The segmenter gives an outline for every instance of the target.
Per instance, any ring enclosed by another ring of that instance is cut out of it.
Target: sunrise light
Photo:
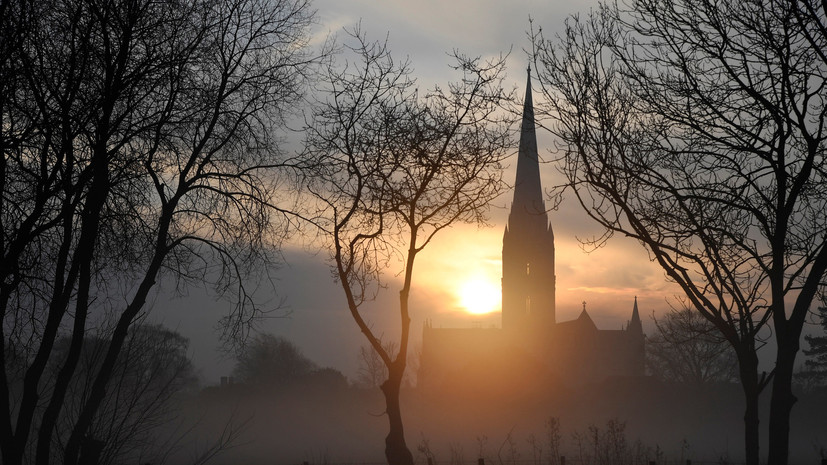
[[[497,310],[501,302],[501,290],[499,284],[494,282],[484,277],[478,276],[466,280],[460,287],[458,291],[459,303],[468,313],[475,314],[486,314]]]

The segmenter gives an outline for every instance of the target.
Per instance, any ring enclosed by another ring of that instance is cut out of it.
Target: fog
[[[539,383],[530,379],[490,380],[485,385],[450,391],[406,389],[402,395],[406,439],[418,463],[426,463],[429,454],[436,463],[474,463],[481,457],[488,463],[546,463],[554,446],[549,441],[549,420],[559,420],[559,454],[567,457],[567,463],[578,463],[605,449],[660,462],[691,459],[693,463],[743,461],[742,395],[737,384],[698,387],[664,384],[649,378],[617,378],[590,385],[568,386],[558,380]],[[233,428],[240,433],[211,463],[221,464],[384,463],[384,438],[387,427],[380,390],[338,385],[298,385],[266,390],[235,384],[205,388],[180,404],[181,410],[177,430],[193,427],[169,462],[185,464],[215,444],[222,433]],[[823,418],[827,407],[827,393],[802,395],[794,410],[791,440],[791,463],[816,463],[827,444],[827,427]]]
[[[330,279],[322,259],[289,252],[276,286],[284,292],[284,307],[259,324],[258,330],[280,335],[296,343],[305,355],[320,366],[330,366],[347,375],[350,383],[302,384],[278,388],[249,387],[239,382],[221,387],[219,377],[232,375],[234,360],[216,350],[216,323],[229,304],[193,294],[183,298],[157,297],[154,313],[165,323],[192,339],[191,354],[201,374],[201,386],[178,401],[180,413],[161,438],[177,438],[167,464],[191,464],[225,439],[230,439],[208,463],[231,464],[384,463],[384,438],[388,430],[383,398],[378,388],[355,387],[359,347],[365,343],[340,301],[339,290]],[[530,366],[509,366],[509,372],[492,371],[493,360],[480,374],[460,373],[440,389],[419,389],[414,385],[402,391],[402,403],[407,443],[418,463],[425,464],[429,456],[437,463],[474,463],[481,457],[488,463],[547,463],[553,445],[549,443],[549,420],[559,420],[560,443],[556,454],[567,456],[567,464],[589,457],[620,430],[625,453],[657,461],[668,460],[719,463],[743,460],[743,396],[737,384],[690,386],[664,383],[652,378],[613,378],[588,385],[565,379],[538,378]],[[801,394],[792,414],[791,463],[816,463],[827,448],[827,392]],[[433,318],[436,325],[460,327],[473,324],[471,317],[430,304],[446,296],[421,293],[418,298],[412,329],[414,358],[421,340],[421,323],[426,318]],[[391,339],[398,315],[380,309],[393,306],[393,288],[375,303],[367,315]],[[645,331],[651,335],[650,307],[664,306],[657,301],[640,300]],[[599,328],[617,328],[621,321],[606,322],[606,315],[598,310],[593,313]],[[762,434],[766,435],[769,405],[767,391],[762,398]],[[561,308],[561,321],[573,318],[573,311]],[[619,312],[625,320],[630,308],[618,301]],[[767,346],[759,352],[763,361],[772,356]],[[480,320],[499,324],[499,313]],[[415,366],[408,369],[415,384]],[[160,450],[170,445],[156,444]]]

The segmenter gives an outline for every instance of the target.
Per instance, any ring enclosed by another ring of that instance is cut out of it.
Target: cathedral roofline
[[[581,312],[577,319],[577,321],[581,321],[595,327],[596,329],[596,326],[594,322],[590,316],[585,308],[581,311]]]

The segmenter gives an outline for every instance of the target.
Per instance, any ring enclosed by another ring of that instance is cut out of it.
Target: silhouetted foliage
[[[310,60],[304,41],[313,16],[305,0],[199,0],[192,2],[157,2],[145,0],[21,0],[0,2],[0,151],[0,216],[2,223],[0,270],[0,331],[6,347],[16,347],[15,359],[27,361],[23,377],[6,365],[0,380],[0,448],[3,464],[78,462],[81,447],[104,405],[120,356],[156,282],[166,276],[182,285],[189,281],[207,282],[238,303],[225,322],[226,337],[243,336],[260,308],[253,304],[244,277],[257,266],[273,261],[284,213],[272,208],[278,196],[279,128],[285,115],[301,97]],[[83,393],[72,428],[57,430],[69,392],[84,355],[84,345],[91,327],[108,329],[96,336],[108,342],[92,382]],[[46,383],[46,374],[56,357],[55,343],[64,336],[70,340],[53,383]],[[66,435],[60,460],[54,454],[57,433]],[[8,388],[19,383],[19,392]]]
[[[654,0],[635,0],[626,5],[605,3],[586,18],[571,18],[559,40],[547,40],[539,33],[534,40],[540,82],[547,93],[552,130],[559,138],[565,184],[588,214],[606,230],[593,244],[598,245],[615,233],[637,239],[686,295],[689,305],[714,324],[736,353],[746,404],[745,460],[751,465],[759,463],[758,394],[771,382],[768,464],[787,464],[790,412],[796,400],[790,388],[804,320],[827,271],[827,159],[827,104],[823,97],[827,82],[827,10],[824,2],[768,0],[702,2]],[[759,332],[768,325],[778,348],[770,377],[758,373]]]
[[[821,331],[815,335],[809,335],[803,336],[809,347],[802,352],[808,357],[805,361],[803,369],[797,375],[802,383],[810,390],[827,387],[827,307],[822,306],[818,308],[818,317],[820,321]]]
[[[614,465],[656,463],[664,459],[659,452],[643,445],[640,440],[632,442],[627,437],[625,422],[615,419],[609,419],[603,428],[593,424],[588,426],[586,431],[575,431],[572,436],[579,463],[587,464]]]
[[[237,358],[234,374],[238,381],[252,386],[271,387],[285,386],[304,379],[311,373],[319,369],[317,365],[306,357],[296,345],[286,339],[268,334],[260,334],[247,344]]]
[[[509,97],[501,88],[504,60],[485,62],[455,54],[457,71],[462,72],[462,81],[420,95],[407,62],[395,62],[385,44],[368,42],[358,29],[350,36],[355,44],[345,49],[350,55],[330,64],[326,71],[324,89],[313,116],[306,126],[307,142],[303,162],[307,193],[315,199],[318,210],[307,215],[317,219],[316,223],[330,257],[334,275],[343,288],[350,313],[388,370],[388,377],[381,385],[391,430],[386,439],[386,458],[391,465],[410,465],[414,460],[405,442],[398,394],[406,370],[410,327],[409,302],[416,256],[440,231],[457,222],[484,222],[489,202],[503,190],[500,165],[510,144],[508,126],[497,114],[498,105]],[[400,259],[399,340],[395,354],[389,352],[362,313],[363,304],[371,300],[381,288],[388,268],[397,264]]]
[[[338,370],[330,367],[326,367],[316,369],[309,373],[305,378],[306,387],[323,390],[343,390],[348,388],[348,381],[344,374]]]
[[[646,355],[648,368],[651,374],[664,381],[695,385],[703,385],[737,380],[737,361],[731,347],[714,326],[698,312],[688,308],[671,311],[660,319],[654,318],[656,332],[646,340]]]

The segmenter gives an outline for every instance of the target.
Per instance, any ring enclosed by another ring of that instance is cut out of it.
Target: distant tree
[[[329,367],[322,368],[318,368],[314,370],[305,377],[305,385],[311,388],[320,389],[325,391],[338,390],[345,390],[348,386],[348,380],[342,372],[336,369]]]
[[[198,0],[190,2],[160,2],[148,0],[0,0],[0,223],[0,336],[4,342],[0,380],[0,461],[6,465],[62,463],[76,465],[83,445],[105,404],[131,329],[139,320],[156,282],[165,278],[181,286],[191,281],[212,284],[218,293],[231,296],[237,304],[225,322],[227,337],[242,336],[261,309],[253,303],[246,279],[252,271],[273,261],[284,224],[283,212],[272,209],[279,196],[280,136],[284,118],[301,98],[312,59],[305,45],[314,14],[305,0]],[[72,425],[60,424],[67,408],[66,401],[77,374],[90,328],[107,328],[106,347]],[[46,382],[59,339],[65,336],[70,341],[53,382]],[[56,435],[66,435],[61,458],[54,457]],[[26,361],[22,371],[5,363],[11,359]],[[4,352],[13,346],[16,353],[10,359]]]
[[[357,379],[357,383],[362,386],[372,388],[379,388],[383,382],[387,379],[387,367],[382,360],[378,353],[369,345],[364,345],[359,347],[359,365]],[[394,354],[396,353],[394,340],[382,345],[389,354]]]
[[[737,379],[737,361],[731,347],[714,326],[698,312],[688,308],[671,311],[660,319],[654,319],[656,329],[654,334],[646,339],[646,359],[650,372],[660,379],[684,384],[701,385],[722,382],[730,382]]]
[[[102,443],[99,461],[101,465],[155,457],[160,460],[168,451],[155,449],[158,444],[164,444],[169,441],[154,441],[160,427],[176,417],[175,405],[185,393],[192,390],[197,384],[193,367],[188,355],[189,341],[178,333],[158,325],[142,324],[132,328],[116,363],[107,393],[89,429],[89,435]],[[59,421],[59,430],[70,431],[83,407],[85,393],[93,383],[108,345],[105,339],[87,337],[84,342],[80,362],[67,393],[66,406]],[[56,345],[56,355],[52,369],[56,372],[67,355],[71,342],[69,338],[61,338]],[[64,449],[66,437],[58,435],[54,446],[57,451]]]
[[[388,374],[387,367],[382,360],[378,353],[369,345],[364,345],[360,347],[358,356],[359,364],[356,383],[362,387],[377,388],[387,379]],[[408,365],[411,369],[406,371],[406,374],[403,380],[403,385],[412,385],[412,373],[417,373],[419,368],[419,354],[417,350],[409,351],[408,361]],[[395,341],[389,341],[382,344],[386,351],[394,357],[397,351]]]
[[[384,43],[369,43],[358,29],[351,35],[356,44],[347,50],[356,56],[352,61],[332,62],[325,72],[326,86],[315,113],[307,125],[307,149],[303,155],[306,192],[315,199],[318,210],[307,216],[317,218],[316,224],[329,251],[334,275],[342,288],[349,313],[387,369],[387,377],[381,385],[390,427],[385,442],[385,456],[390,465],[411,465],[414,459],[405,441],[399,396],[408,361],[410,322],[409,298],[413,283],[415,258],[438,232],[458,222],[484,222],[489,202],[503,190],[500,165],[510,145],[509,125],[502,121],[497,106],[509,97],[501,88],[504,60],[486,63],[456,55],[456,69],[462,72],[462,80],[445,89],[437,88],[421,96],[406,62],[396,63]],[[385,276],[398,257],[401,261],[399,299],[399,338],[395,354],[388,351],[363,312],[363,305],[372,299],[385,283]]]
[[[809,389],[827,387],[827,307],[821,306],[818,310],[818,318],[820,319],[821,333],[816,335],[808,335],[803,336],[809,347],[802,352],[808,357],[805,361],[803,370],[796,374]]]
[[[771,383],[768,463],[784,465],[789,459],[790,412],[796,400],[792,392],[792,377],[804,322],[827,271],[827,106],[827,3],[807,0],[724,0],[712,2],[685,0],[635,0],[628,3],[606,2],[586,18],[571,18],[559,38],[547,41],[539,33],[534,42],[540,83],[547,94],[552,131],[559,137],[565,183],[589,216],[606,229],[596,245],[616,233],[639,241],[685,295],[690,305],[712,323],[733,348],[739,363],[739,377],[745,397],[745,454],[748,465],[759,464],[758,394]],[[769,332],[778,348],[770,377],[758,372],[758,333]]]
[[[235,377],[241,382],[249,385],[265,387],[275,387],[284,386],[306,378],[310,374],[318,369],[317,365],[302,354],[301,350],[294,344],[286,339],[269,334],[260,334],[247,344],[239,355],[233,372]]]

